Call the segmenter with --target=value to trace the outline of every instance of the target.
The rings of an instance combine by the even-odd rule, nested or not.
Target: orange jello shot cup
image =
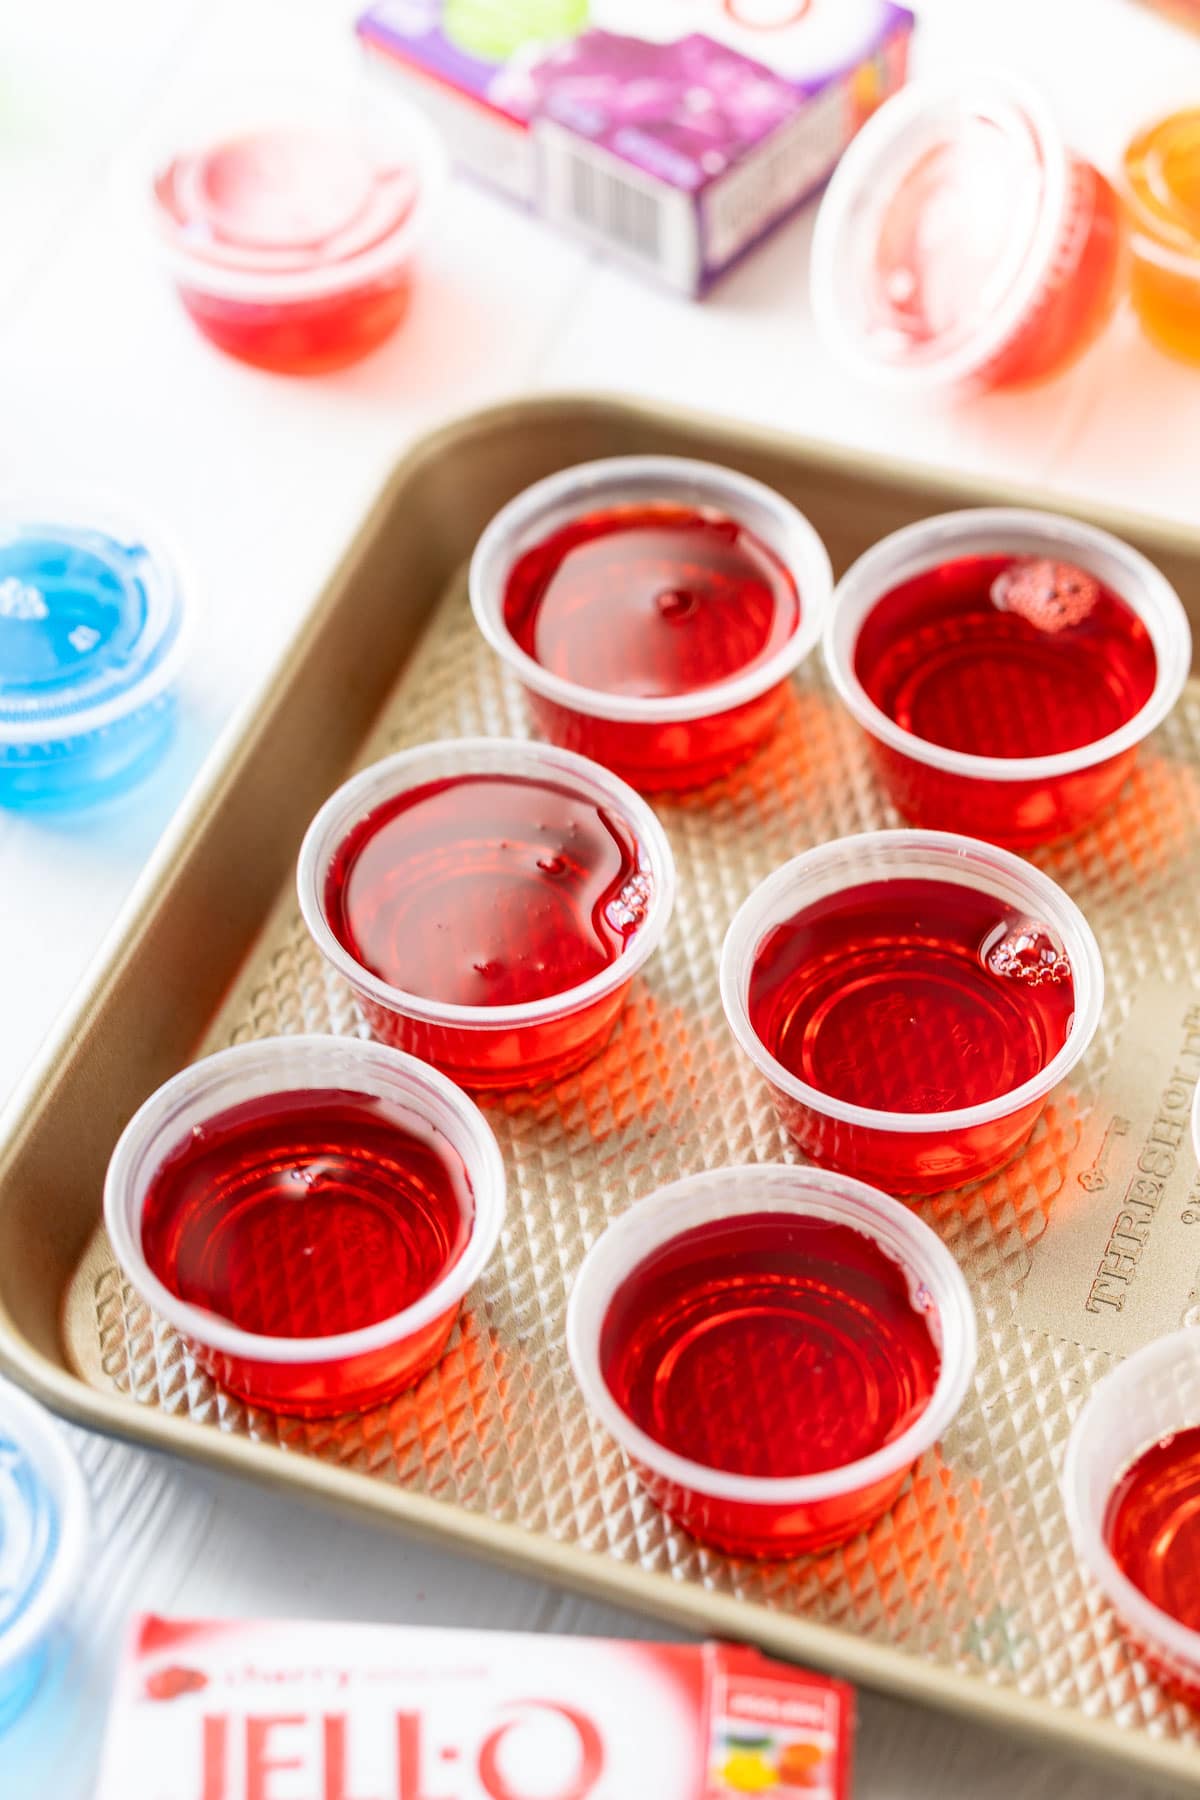
[[[1044,98],[1013,80],[985,75],[953,83],[916,81],[884,105],[845,153],[821,206],[813,247],[812,302],[821,334],[843,363],[867,377],[910,392],[957,388],[988,389],[1025,385],[1057,374],[1091,344],[1108,320],[1123,285],[1125,236],[1120,200],[1102,174],[1065,145]]]
[[[1131,141],[1124,155],[1125,197],[1132,228],[1131,296],[1143,330],[1159,347],[1188,361],[1200,362],[1200,106],[1173,114],[1143,129]]]

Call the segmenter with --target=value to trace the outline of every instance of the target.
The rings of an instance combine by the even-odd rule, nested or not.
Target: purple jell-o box
[[[384,0],[358,21],[361,40],[381,68],[409,79],[450,143],[460,165],[587,240],[685,294],[699,293],[825,180],[863,119],[904,80],[912,17],[886,0],[810,0],[802,20],[772,29],[755,21],[774,0],[639,1],[640,35],[594,28],[556,46],[526,44],[500,64],[472,55],[446,33],[440,0]],[[683,13],[715,28],[678,37],[644,35]],[[594,0],[592,18],[630,17],[629,0]],[[753,58],[740,48],[747,39],[762,47]]]

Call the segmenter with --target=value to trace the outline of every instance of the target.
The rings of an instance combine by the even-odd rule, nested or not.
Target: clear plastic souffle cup
[[[11,496],[0,507],[0,807],[37,811],[79,809],[124,792],[149,773],[163,754],[175,729],[177,685],[192,635],[194,586],[176,548],[167,544],[162,531],[100,496]]]
[[[567,1314],[567,1346],[575,1377],[587,1406],[628,1457],[642,1485],[667,1515],[701,1542],[738,1556],[782,1559],[843,1543],[868,1528],[894,1503],[918,1460],[942,1437],[958,1413],[972,1381],[978,1345],[974,1309],[963,1273],[940,1239],[910,1209],[860,1181],[819,1169],[771,1164],[718,1169],[682,1178],[633,1205],[601,1234],[584,1259],[572,1288]],[[846,1227],[867,1239],[904,1275],[913,1312],[923,1319],[939,1357],[938,1373],[926,1404],[898,1434],[864,1457],[801,1476],[757,1477],[707,1465],[674,1452],[635,1422],[616,1398],[605,1376],[601,1345],[614,1296],[640,1268],[714,1224],[765,1214]],[[760,1416],[765,1437],[789,1414],[778,1391],[754,1393],[749,1368],[746,1389],[730,1386],[712,1396],[712,1406],[734,1405],[742,1431]],[[803,1387],[794,1398],[800,1413],[812,1397],[810,1360],[796,1361]],[[776,1366],[768,1379],[774,1384],[786,1377],[786,1367]]]
[[[731,1031],[770,1089],[780,1121],[801,1150],[819,1164],[873,1182],[893,1194],[924,1196],[964,1186],[992,1174],[1015,1156],[1031,1134],[1051,1092],[1074,1068],[1094,1038],[1102,1011],[1104,980],[1101,954],[1092,930],[1077,906],[1053,880],[1012,853],[980,841],[951,834],[898,829],[867,833],[819,845],[780,868],[754,889],[736,913],[724,941],[720,973],[722,1001]],[[978,1103],[937,1111],[898,1111],[855,1103],[812,1085],[777,1058],[752,1023],[751,986],[763,949],[780,927],[802,918],[830,898],[885,884],[912,882],[971,891],[995,902],[1002,914],[1024,922],[1067,959],[1073,986],[1073,1007],[1062,1045],[1034,1074],[1014,1088]],[[862,1046],[863,1057],[878,1068],[914,1052],[903,1043],[904,1022],[911,1016],[911,996],[898,990],[905,965],[882,956],[840,993],[831,991],[821,1012],[822,1023],[837,1035],[839,998],[882,1017],[876,1040]],[[973,999],[977,1027],[995,1037],[1006,1023],[996,999],[981,991]],[[929,970],[926,989],[935,1025],[943,981],[952,967]],[[897,943],[898,958],[908,945]]]
[[[433,742],[396,754],[360,772],[330,797],[312,823],[301,848],[297,878],[300,909],[311,936],[331,967],[350,984],[373,1035],[435,1065],[474,1092],[532,1088],[555,1080],[592,1059],[608,1040],[625,1004],[631,983],[663,938],[672,914],[676,884],[674,860],[666,833],[648,804],[609,770],[568,750],[535,741],[480,738]],[[549,788],[609,815],[630,835],[636,865],[630,872],[622,945],[610,962],[581,982],[536,998],[502,1004],[463,1004],[398,988],[366,964],[342,938],[331,919],[330,882],[340,854],[362,828],[404,797],[465,778],[507,776]],[[437,929],[461,932],[480,927],[479,918],[462,912],[466,904],[453,860],[435,872],[445,885],[447,913]],[[492,842],[485,833],[474,838],[469,853],[480,862],[479,882],[487,881]],[[416,880],[427,893],[431,874],[425,866]],[[506,945],[507,954],[520,954],[521,945]],[[508,921],[519,937],[520,919]]]
[[[1200,1333],[1193,1325],[1139,1348],[1097,1382],[1074,1424],[1068,1444],[1061,1483],[1068,1524],[1079,1559],[1112,1608],[1120,1624],[1166,1687],[1193,1708],[1200,1704],[1200,1633],[1166,1612],[1127,1576],[1112,1553],[1107,1530],[1108,1512],[1119,1481],[1139,1458],[1183,1430],[1200,1426]]]
[[[793,675],[819,641],[832,589],[832,568],[823,543],[809,521],[783,497],[757,480],[716,465],[676,457],[628,456],[573,466],[538,482],[514,498],[487,526],[470,565],[470,601],[482,635],[520,682],[537,728],[546,738],[595,759],[640,790],[653,793],[697,789],[736,768],[769,738],[780,719]],[[567,678],[546,667],[518,643],[506,619],[506,596],[511,575],[519,560],[567,525],[620,510],[660,506],[687,509],[706,519],[728,521],[749,534],[790,574],[800,604],[792,633],[775,651],[718,680],[681,692],[654,695],[610,691]]]
[[[81,1581],[88,1536],[88,1501],[84,1478],[60,1428],[42,1408],[9,1384],[0,1379],[0,1736],[17,1719],[35,1695]]]
[[[1073,518],[1021,509],[970,509],[918,521],[884,538],[859,558],[839,581],[824,633],[824,658],[836,691],[866,735],[880,774],[898,810],[914,824],[967,833],[1013,847],[1031,846],[1073,834],[1114,800],[1135,763],[1139,744],[1168,716],[1182,692],[1191,667],[1192,641],[1187,615],[1174,588],[1147,558],[1109,533]],[[905,585],[972,559],[994,559],[1064,568],[1107,589],[1131,611],[1153,649],[1155,675],[1143,704],[1116,729],[1067,749],[1040,755],[984,754],[934,741],[899,723],[868,692],[858,665],[865,633],[880,606]],[[968,634],[958,642],[932,639],[916,670],[908,710],[917,715],[923,692],[932,704],[954,676],[961,686],[985,652],[990,657],[991,710],[1003,703],[1017,716],[1029,717],[1028,671],[1016,661],[1005,671],[995,643],[975,650]],[[1041,683],[1038,696],[1053,708],[1054,680],[1048,669],[1031,671]],[[1070,649],[1071,629],[1057,626],[1045,649]],[[1010,647],[1014,659],[1038,649],[1035,632]]]
[[[439,1361],[465,1298],[489,1262],[504,1222],[506,1182],[503,1160],[491,1129],[473,1102],[441,1074],[413,1058],[369,1040],[315,1035],[257,1040],[210,1055],[183,1070],[152,1094],[125,1128],[109,1162],[104,1193],[104,1222],[119,1267],[149,1308],[177,1332],[201,1368],[232,1395],[269,1411],[312,1418],[365,1410],[414,1385]],[[425,1143],[452,1151],[469,1192],[460,1195],[466,1234],[458,1255],[416,1300],[391,1316],[333,1334],[307,1337],[260,1334],[178,1296],[150,1266],[142,1235],[149,1190],[164,1168],[220,1121],[261,1102],[331,1093],[365,1105]],[[312,1284],[312,1264],[289,1269],[281,1261],[262,1278]],[[369,1287],[372,1269],[350,1263],[334,1276]]]
[[[210,95],[187,118],[176,118],[155,159],[150,181],[151,221],[160,254],[184,307],[202,334],[230,356],[278,373],[314,374],[351,364],[377,347],[400,325],[407,311],[416,255],[443,206],[448,164],[439,139],[420,111],[363,83],[310,90],[270,86]]]
[[[1050,108],[1039,92],[1006,75],[966,71],[952,79],[915,80],[884,104],[845,151],[821,204],[813,242],[811,288],[813,311],[823,340],[848,370],[877,385],[913,395],[949,389],[986,389],[1023,385],[1057,374],[1093,342],[1107,322],[1123,289],[1127,258],[1122,206],[1104,175],[1065,146]]]

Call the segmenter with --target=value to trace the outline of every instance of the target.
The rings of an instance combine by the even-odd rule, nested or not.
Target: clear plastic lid
[[[107,513],[36,504],[0,508],[0,747],[56,742],[109,726],[159,696],[175,677],[184,651],[187,607],[176,564],[156,542]]]
[[[967,378],[983,367],[1020,329],[1036,302],[1060,246],[1068,199],[1068,156],[1043,100],[1012,81],[985,75],[953,84],[915,82],[885,104],[849,147],[828,189],[819,215],[813,247],[812,298],[819,329],[846,363],[871,376],[910,386],[931,386]]]
[[[86,1500],[82,1477],[60,1434],[46,1414],[17,1390],[0,1381],[0,1670],[35,1652],[67,1604],[78,1577],[86,1530]]]
[[[288,94],[234,97],[206,110],[158,158],[153,181],[154,212],[159,234],[180,278],[232,297],[272,298],[338,291],[407,256],[413,233],[444,173],[439,145],[420,115],[400,104],[385,110],[370,96]]]

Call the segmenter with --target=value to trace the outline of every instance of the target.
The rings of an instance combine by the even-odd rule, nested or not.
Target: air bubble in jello
[[[949,83],[915,82],[886,103],[846,152],[821,207],[813,249],[813,306],[822,334],[847,364],[869,377],[913,390],[958,385],[987,388],[1027,383],[1055,373],[1079,355],[1105,324],[1117,299],[1125,260],[1121,205],[1103,175],[1065,147],[1043,98],[1009,79],[985,75]]]
[[[1017,981],[1028,987],[1070,984],[1072,976],[1069,958],[1050,933],[1030,921],[1011,926],[997,926],[985,943],[984,962],[991,973],[1003,979]]]
[[[186,648],[187,605],[178,567],[153,534],[103,508],[49,503],[0,508],[0,804],[19,809],[79,807],[123,791],[148,773],[164,752],[175,722],[175,687]]]

